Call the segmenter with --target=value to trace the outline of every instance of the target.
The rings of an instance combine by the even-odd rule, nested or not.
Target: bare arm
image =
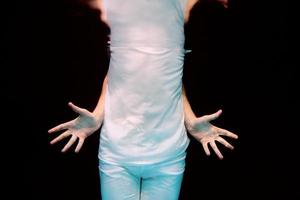
[[[223,159],[223,156],[216,144],[216,141],[230,149],[235,148],[231,144],[226,141],[222,136],[227,136],[236,139],[239,137],[237,135],[229,131],[215,126],[210,123],[213,120],[219,117],[222,111],[221,109],[217,112],[209,115],[205,115],[201,117],[196,117],[191,107],[187,98],[184,86],[182,88],[183,101],[184,111],[184,122],[187,130],[195,139],[201,143],[205,152],[209,156],[210,154],[209,145],[220,159]]]
[[[103,0],[90,0],[88,3],[91,8],[95,9],[100,10],[101,14],[100,17],[103,22],[107,24],[105,25],[108,25],[107,21],[107,17],[104,6]]]
[[[187,97],[186,94],[186,92],[183,84],[182,89],[182,94],[183,100],[184,112],[185,126],[188,127],[191,125],[192,121],[196,119],[196,117],[191,107]]]
[[[196,3],[202,1],[200,0],[188,0],[187,3],[185,10],[184,19],[184,20],[186,24],[189,20],[190,15],[191,11],[196,4]],[[228,0],[212,0],[210,1],[215,1],[220,3],[226,8],[227,8],[228,2]]]
[[[105,97],[107,82],[107,75],[106,75],[103,81],[101,94],[99,98],[98,102],[93,112],[93,114],[95,117],[97,121],[97,122],[101,123],[103,121],[104,117],[104,107]]]
[[[185,8],[184,19],[185,23],[187,23],[189,21],[190,13],[195,4],[200,0],[188,0],[187,4]]]

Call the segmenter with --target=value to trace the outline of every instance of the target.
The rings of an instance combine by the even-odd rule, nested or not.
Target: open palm
[[[222,144],[228,148],[232,149],[235,148],[224,139],[220,136],[225,136],[237,139],[238,137],[237,135],[231,132],[221,128],[214,126],[209,122],[219,117],[222,111],[223,110],[219,110],[219,111],[213,114],[209,115],[207,115],[197,118],[189,125],[187,127],[188,132],[197,140],[201,143],[205,152],[208,156],[210,155],[210,151],[208,145],[208,143],[220,159],[223,159],[223,156],[216,144],[215,141],[217,141]]]
[[[77,154],[79,152],[86,138],[95,132],[100,126],[102,122],[98,122],[92,113],[87,110],[74,105],[70,102],[68,105],[71,107],[73,111],[79,114],[80,115],[76,118],[72,120],[65,123],[60,124],[49,130],[48,129],[48,133],[51,133],[63,130],[66,130],[49,143],[54,144],[70,136],[72,136],[71,137],[68,142],[61,151],[63,152],[67,151],[76,141],[77,139],[79,140],[77,145],[75,151]]]

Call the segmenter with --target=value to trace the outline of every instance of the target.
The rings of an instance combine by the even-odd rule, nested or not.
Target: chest
[[[127,18],[138,18],[144,15],[148,15],[152,18],[156,18],[160,20],[168,17],[172,15],[172,10],[177,9],[182,9],[182,16],[185,20],[189,15],[190,9],[189,2],[195,0],[100,0],[99,6],[101,13],[101,18],[105,23],[109,25],[109,17],[112,16],[120,18],[124,18],[124,16]]]

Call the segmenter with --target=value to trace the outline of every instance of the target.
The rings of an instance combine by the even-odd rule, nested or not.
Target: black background
[[[235,146],[234,152],[220,147],[224,154],[225,159],[221,161],[214,155],[206,157],[200,144],[191,138],[191,143],[188,149],[187,165],[181,193],[181,200],[229,198],[233,199],[260,198],[272,199],[279,197],[286,199],[296,199],[300,197],[299,191],[297,143],[297,107],[296,66],[294,57],[289,50],[293,38],[289,29],[293,24],[288,3],[281,1],[237,1],[231,0],[227,12],[219,4],[203,2],[194,7],[190,21],[186,26],[186,49],[192,49],[192,53],[186,55],[183,81],[192,107],[197,116],[213,113],[222,107],[224,113],[213,123],[239,135],[239,141],[228,140]],[[55,0],[34,1],[30,0],[3,4],[2,45],[1,76],[2,123],[2,169],[4,185],[3,190],[9,195],[4,199],[38,199],[73,200],[77,199],[96,200],[100,197],[97,154],[99,134],[95,134],[90,137],[79,154],[70,152],[63,154],[59,152],[66,141],[51,147],[48,142],[55,136],[49,136],[46,130],[60,123],[76,117],[66,104],[70,101],[92,111],[98,100],[101,90],[102,82],[107,70],[109,61],[106,44],[108,29],[99,19],[99,11],[87,6],[87,1]]]

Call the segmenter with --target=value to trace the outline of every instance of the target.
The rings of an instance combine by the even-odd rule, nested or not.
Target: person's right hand
[[[70,102],[68,104],[72,109],[75,112],[79,114],[80,115],[76,118],[72,120],[65,123],[60,124],[48,130],[48,133],[51,133],[63,130],[67,130],[66,131],[62,133],[57,137],[50,142],[50,144],[54,144],[69,136],[71,136],[70,140],[68,142],[61,151],[63,152],[67,151],[76,141],[78,139],[79,139],[78,143],[76,147],[75,151],[77,154],[80,150],[86,138],[95,132],[101,126],[102,122],[97,121],[97,120],[93,114],[87,110],[74,105],[74,104]]]

